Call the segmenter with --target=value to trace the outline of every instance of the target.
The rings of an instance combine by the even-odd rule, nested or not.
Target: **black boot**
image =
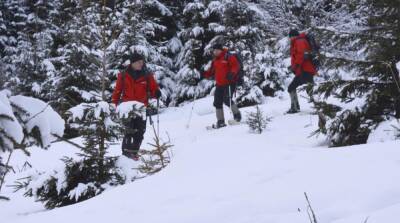
[[[136,161],[140,159],[139,158],[138,152],[140,148],[141,142],[135,139],[133,136],[129,135],[124,137],[122,145],[122,154],[127,157]]]
[[[213,128],[219,129],[218,128],[226,127],[228,125],[226,125],[224,120],[218,120],[216,124],[212,126],[214,127]]]
[[[122,154],[128,158],[132,159],[136,161],[139,160],[139,156],[137,151],[132,150],[128,149],[123,149],[122,152]]]
[[[234,115],[234,120],[238,122],[240,122],[242,118],[241,115],[240,111],[239,113],[234,114],[233,117]]]

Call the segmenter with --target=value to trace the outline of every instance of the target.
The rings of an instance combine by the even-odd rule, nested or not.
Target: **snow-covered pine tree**
[[[261,89],[264,95],[272,97],[276,96],[279,91],[286,91],[286,85],[293,75],[287,68],[290,64],[290,57],[289,53],[290,47],[290,42],[288,36],[289,30],[294,27],[296,27],[299,22],[297,18],[292,13],[293,2],[284,0],[282,1],[273,1],[253,3],[248,3],[250,8],[253,10],[256,18],[259,29],[263,31],[263,40],[261,50],[256,52],[252,70],[254,81],[253,85],[257,85],[258,89],[253,87],[253,92],[260,92],[259,89]],[[251,98],[252,94],[245,96]]]
[[[263,92],[260,86],[264,80],[264,75],[257,72],[256,71],[255,55],[262,52],[265,45],[264,39],[266,38],[264,30],[260,28],[262,18],[258,16],[257,11],[253,9],[258,5],[249,3],[245,1],[222,1],[220,8],[222,8],[221,15],[221,23],[225,28],[225,32],[220,36],[216,36],[213,40],[221,42],[231,50],[239,53],[243,63],[243,68],[245,72],[245,83],[242,89],[239,89],[237,93],[237,101],[240,106],[247,106],[261,103],[263,96]]]
[[[18,79],[16,62],[18,59],[19,54],[17,52],[19,51],[18,47],[19,45],[19,30],[22,29],[25,22],[25,15],[23,7],[19,7],[18,1],[7,0],[0,3],[2,8],[1,12],[3,21],[4,21],[1,26],[2,32],[1,41],[2,47],[0,48],[1,54],[0,62],[3,64],[2,69],[2,77],[7,80],[5,83],[4,87],[10,88],[16,91],[17,87]]]
[[[54,74],[54,67],[51,62],[54,55],[53,44],[53,35],[58,29],[51,23],[56,13],[58,1],[26,1],[24,2],[12,0],[8,0],[3,4],[8,8],[5,12],[8,20],[8,33],[9,43],[7,47],[5,58],[3,58],[4,63],[8,64],[6,76],[13,77],[13,89],[17,92],[46,99],[46,86],[50,77]]]
[[[79,3],[81,1],[71,1],[69,5],[64,6],[63,11],[68,13],[71,16],[68,21],[64,24],[63,28],[64,44],[57,50],[63,59],[58,66],[60,67],[57,77],[54,81],[55,90],[54,91],[54,97],[57,101],[57,106],[62,114],[70,108],[84,102],[94,102],[101,98],[100,90],[101,84],[101,55],[98,51],[101,46],[101,36],[99,24],[100,22],[101,9],[99,3],[91,3],[86,7]]]
[[[2,90],[0,93],[0,184],[1,186],[8,169],[7,161],[15,149],[21,149],[29,156],[29,152],[24,149],[34,145],[44,148],[47,148],[51,144],[53,140],[63,136],[64,130],[64,121],[49,105],[39,99],[18,95],[13,96],[9,90]]]
[[[37,200],[45,203],[46,208],[50,209],[80,202],[91,198],[103,192],[107,187],[119,185],[125,183],[125,176],[116,164],[118,157],[112,157],[107,155],[107,150],[109,146],[117,137],[118,130],[119,126],[111,119],[112,111],[112,107],[104,101],[96,103],[83,103],[70,109],[70,120],[80,125],[79,134],[83,136],[84,141],[83,146],[80,146],[81,151],[80,155],[82,159],[76,160],[69,158],[64,158],[65,167],[60,170],[40,176],[42,184],[38,185],[27,185],[25,196],[35,196]]]
[[[82,9],[86,14],[81,17],[82,26],[76,27],[84,38],[74,40],[72,46],[79,52],[74,56],[80,56],[82,52],[88,57],[80,58],[89,64],[91,74],[91,78],[85,77],[86,80],[95,81],[92,84],[92,91],[95,96],[89,99],[100,102],[86,103],[81,103],[67,111],[70,115],[69,121],[72,125],[76,125],[79,135],[83,137],[84,145],[80,146],[82,159],[76,160],[69,158],[64,158],[65,167],[55,175],[47,175],[42,184],[35,188],[28,188],[26,195],[37,197],[39,201],[43,201],[48,209],[71,204],[85,200],[95,196],[105,190],[106,187],[118,185],[125,182],[125,176],[116,164],[118,158],[107,156],[107,151],[109,144],[118,139],[119,125],[113,121],[113,107],[105,101],[109,95],[108,87],[109,83],[108,57],[109,49],[119,34],[118,26],[112,26],[116,24],[113,16],[114,12],[111,8],[106,7],[106,0],[100,3],[86,2],[81,3]],[[75,41],[78,41],[83,44],[77,46]],[[77,64],[83,61],[76,61]],[[58,186],[62,182],[62,187]],[[92,41],[88,42],[91,37]]]
[[[118,20],[116,20],[120,26],[120,34],[110,48],[110,70],[112,70],[115,79],[117,73],[126,69],[127,63],[130,55],[135,52],[139,52],[145,56],[147,61],[147,68],[154,73],[163,93],[163,98],[164,102],[169,103],[172,92],[175,88],[175,84],[172,80],[173,74],[172,70],[173,66],[171,55],[176,54],[177,50],[172,43],[176,40],[173,36],[176,25],[172,13],[166,5],[156,0],[150,1],[136,1],[138,2],[117,1],[115,8],[118,12]]]
[[[325,68],[327,81],[314,88],[314,102],[318,112],[325,115],[322,122],[326,125],[320,126],[319,131],[327,135],[331,146],[340,146],[366,143],[371,132],[380,122],[399,116],[399,96],[400,92],[398,76],[398,72],[394,67],[399,58],[399,22],[398,18],[400,6],[390,1],[382,1],[378,3],[374,1],[364,0],[362,1],[354,1],[333,5],[329,12],[332,26],[319,27],[322,32],[321,38],[329,34],[331,41],[326,41],[325,56],[331,67]]]
[[[177,87],[174,93],[174,104],[176,105],[184,101],[196,98],[204,97],[213,88],[213,82],[206,80],[201,80],[201,74],[203,71],[204,65],[210,60],[205,55],[205,49],[207,45],[212,39],[217,31],[218,26],[222,32],[224,28],[218,24],[220,14],[211,7],[218,2],[211,2],[202,0],[204,1],[194,1],[187,3],[183,3],[181,8],[182,22],[182,28],[178,35],[180,40],[175,41],[178,46],[184,43],[181,47],[178,57],[177,55],[175,65],[178,70],[175,79]]]
[[[170,7],[174,7],[168,5],[168,1],[151,0],[144,3],[144,19],[147,20],[143,29],[147,40],[151,45],[150,49],[154,48],[154,52],[149,51],[148,60],[148,68],[154,72],[164,96],[163,99],[167,105],[172,99],[172,94],[176,87],[176,83],[174,83],[173,78],[175,73],[173,71],[174,67],[173,63],[173,59],[177,53],[178,48],[176,34],[178,28],[178,24]]]
[[[3,59],[5,56],[5,51],[6,47],[8,44],[8,39],[6,23],[5,15],[4,14],[6,11],[7,10],[5,5],[3,1],[1,1],[0,4],[0,59],[0,73],[3,75],[0,75],[0,86],[5,86],[6,84],[6,80],[7,80],[5,67],[6,65],[3,60]]]
[[[183,23],[184,27],[180,33],[181,41],[185,43],[177,59],[177,65],[180,69],[176,76],[176,81],[178,85],[176,96],[176,102],[179,103],[195,96],[200,97],[206,94],[210,91],[210,86],[209,82],[199,82],[199,77],[200,73],[205,67],[211,56],[211,46],[216,43],[220,43],[230,48],[231,51],[239,52],[244,64],[244,69],[246,74],[244,87],[238,90],[238,101],[241,106],[260,103],[264,95],[272,96],[277,91],[282,90],[283,79],[286,78],[286,73],[282,71],[284,66],[280,64],[276,66],[280,54],[273,59],[265,58],[273,54],[267,53],[262,54],[265,47],[272,40],[266,41],[267,37],[272,38],[272,31],[268,37],[268,29],[267,22],[264,22],[265,18],[274,14],[277,9],[281,6],[276,2],[275,7],[267,7],[272,3],[240,1],[193,1],[185,5],[183,12]],[[263,65],[268,59],[275,67],[279,68],[279,73],[273,69],[269,70]]]
[[[60,59],[56,62],[57,72],[56,78],[51,79],[54,87],[51,94],[57,108],[63,114],[72,107],[82,103],[86,103],[95,102],[101,100],[109,100],[111,93],[111,88],[110,84],[113,73],[110,66],[113,55],[111,55],[114,41],[118,36],[120,31],[121,23],[117,21],[119,18],[116,11],[104,6],[108,1],[92,2],[85,2],[74,0],[65,2],[60,6],[60,10],[65,17],[62,21],[56,20],[62,27],[61,36],[57,50]],[[76,136],[76,132],[67,125],[66,137],[71,137]]]
[[[252,132],[254,132],[260,134],[264,131],[267,125],[270,121],[271,120],[269,117],[265,116],[261,109],[260,110],[259,106],[256,106],[256,111],[254,112],[249,112],[247,115],[247,117],[246,122]]]

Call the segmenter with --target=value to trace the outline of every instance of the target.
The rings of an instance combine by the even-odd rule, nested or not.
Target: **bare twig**
[[[49,103],[47,103],[45,107],[39,112],[29,118],[28,120],[24,121],[25,125],[27,123],[36,117],[40,114],[44,112],[47,108],[49,105]]]
[[[85,149],[84,147],[67,139],[63,137],[59,136],[55,134],[51,134],[59,140],[64,141],[80,149]]]
[[[5,170],[3,176],[1,176],[0,183],[0,193],[2,188],[2,187],[5,181],[6,174],[8,173],[10,168],[9,169],[9,164],[13,151],[14,150],[11,150],[6,162],[5,166]]]

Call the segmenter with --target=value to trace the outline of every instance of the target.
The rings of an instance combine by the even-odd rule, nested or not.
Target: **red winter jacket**
[[[122,73],[118,74],[117,82],[112,96],[112,102],[116,105],[118,105],[120,101],[121,95],[122,93],[122,102],[131,101],[135,101],[143,103],[147,106],[148,104],[148,98],[147,93],[149,89],[151,99],[156,97],[156,91],[160,88],[156,82],[152,73],[147,73],[143,72],[134,79],[131,74],[129,74],[128,69],[125,73],[125,79],[124,81]],[[147,83],[149,85],[147,88]]]
[[[315,67],[310,59],[306,60],[304,58],[304,53],[307,52],[311,52],[311,47],[306,38],[306,34],[302,32],[299,36],[291,38],[291,46],[290,50],[291,58],[291,65],[292,69],[296,75],[296,76],[300,75],[304,72],[306,72],[310,74],[315,75],[317,72]]]
[[[209,77],[215,76],[216,84],[218,86],[225,86],[237,82],[239,77],[238,78],[238,73],[240,69],[240,64],[236,57],[237,56],[232,55],[227,58],[227,61],[224,56],[228,53],[228,49],[224,49],[212,62],[210,69],[205,72],[204,72],[203,76],[206,78],[211,78]],[[230,73],[233,75],[233,79],[230,82],[227,78],[228,73]]]

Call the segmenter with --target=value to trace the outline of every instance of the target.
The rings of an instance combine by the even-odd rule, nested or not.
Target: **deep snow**
[[[307,192],[320,223],[362,223],[369,216],[368,223],[400,223],[400,141],[371,140],[371,144],[339,148],[327,148],[323,138],[308,137],[317,127],[317,117],[310,114],[311,109],[301,97],[303,112],[293,115],[282,115],[288,106],[287,95],[280,98],[267,98],[261,109],[273,120],[262,135],[250,134],[246,125],[233,126],[213,131],[206,131],[205,126],[215,121],[211,97],[195,101],[191,125],[187,128],[192,103],[176,108],[167,108],[161,116],[161,130],[168,133],[174,146],[172,162],[167,168],[155,175],[126,185],[111,189],[90,200],[74,205],[49,211],[44,210],[40,203],[34,203],[32,199],[22,197],[20,192],[11,195],[11,188],[5,188],[5,192],[13,199],[8,202],[0,202],[0,210],[1,222],[24,223],[40,222],[41,223],[101,222],[181,223],[219,223],[223,222],[236,223],[252,222],[285,223],[308,223],[307,206],[303,192]],[[11,163],[20,168],[26,158],[33,166],[32,169],[18,171],[7,176],[7,184],[12,184],[13,180],[33,171],[48,170],[62,164],[58,159],[66,155],[73,155],[77,150],[65,143],[56,143],[48,151],[32,148],[32,157],[25,158],[22,153],[16,152]],[[112,154],[120,154],[119,145],[111,147]],[[152,132],[148,131],[145,138],[151,140]],[[244,114],[254,108],[241,109]],[[230,117],[228,109],[225,116]]]

